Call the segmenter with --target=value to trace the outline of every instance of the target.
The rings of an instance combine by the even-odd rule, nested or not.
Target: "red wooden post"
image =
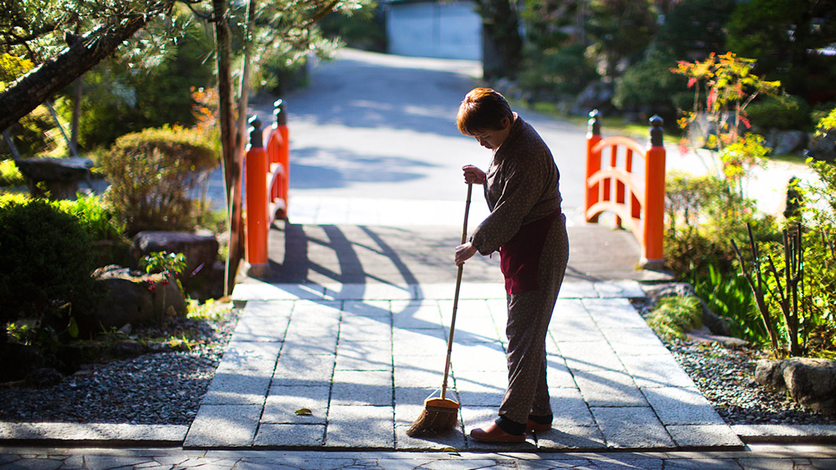
[[[280,99],[274,103],[275,111],[275,126],[281,137],[282,144],[279,148],[278,155],[278,163],[282,165],[284,171],[281,178],[282,182],[279,186],[277,196],[283,200],[285,204],[284,212],[276,215],[280,218],[287,218],[289,204],[288,195],[290,176],[289,147],[289,130],[287,124],[286,104]]]
[[[598,110],[594,110],[589,113],[587,140],[587,151],[586,178],[588,179],[601,169],[601,152],[592,152],[593,147],[602,140],[600,126],[600,122]],[[591,187],[587,187],[586,193],[585,210],[587,210],[593,205],[599,201],[599,192],[598,183]],[[585,220],[589,223],[598,223],[598,214]]]
[[[666,152],[663,143],[663,120],[658,116],[653,116],[650,120],[650,140],[646,158],[646,183],[644,209],[645,213],[644,222],[644,239],[642,249],[643,253],[640,265],[646,269],[662,269],[664,262],[663,244],[664,228],[665,196],[665,176]]]
[[[247,260],[249,264],[248,275],[254,277],[264,277],[270,274],[267,246],[268,242],[268,209],[267,182],[266,178],[269,168],[268,156],[263,144],[262,124],[257,116],[251,119],[250,145],[246,155],[246,225],[247,237],[246,250]]]

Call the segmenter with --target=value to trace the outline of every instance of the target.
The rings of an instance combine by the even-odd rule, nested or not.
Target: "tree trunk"
[[[213,8],[215,19],[216,47],[218,75],[219,116],[223,159],[223,170],[225,179],[230,232],[229,247],[225,273],[225,295],[229,295],[234,287],[239,264],[243,254],[243,245],[240,238],[243,230],[241,207],[242,170],[235,143],[236,139],[235,135],[231,67],[231,34],[229,22],[229,8],[227,0],[213,0]]]
[[[131,37],[155,15],[143,14],[124,19],[115,25],[110,24],[102,26],[86,34],[77,42],[57,56],[50,59],[19,79],[0,94],[0,129],[6,129],[40,105],[54,94],[70,84],[79,77],[110,55],[125,41]]]

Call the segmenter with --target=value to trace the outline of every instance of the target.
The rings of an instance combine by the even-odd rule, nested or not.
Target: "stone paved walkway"
[[[505,302],[503,286],[493,283],[466,283],[461,289],[452,359],[452,389],[461,404],[460,425],[447,436],[431,439],[411,439],[404,432],[423,409],[423,400],[441,385],[455,284],[401,285],[332,284],[324,285],[247,283],[237,286],[233,298],[247,303],[228,350],[196,418],[185,439],[185,448],[242,448],[439,450],[448,447],[462,450],[501,451],[732,449],[742,448],[742,442],[720,418],[632,306],[628,298],[645,296],[636,281],[573,281],[564,285],[550,327],[548,377],[555,415],[554,430],[532,436],[523,444],[483,444],[466,437],[470,430],[493,421],[506,384],[504,347]]]

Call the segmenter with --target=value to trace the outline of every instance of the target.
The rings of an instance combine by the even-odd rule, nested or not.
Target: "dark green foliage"
[[[381,24],[381,15],[377,7],[369,5],[363,5],[360,9],[351,11],[349,15],[345,12],[332,13],[318,23],[325,36],[331,38],[339,38],[349,47],[378,52],[386,52],[387,38]]]
[[[192,130],[166,128],[159,129],[147,129],[141,132],[120,137],[107,155],[101,157],[100,163],[111,184],[105,198],[113,209],[126,224],[127,235],[131,236],[143,230],[192,230],[196,224],[191,197],[202,175],[219,166],[219,157],[215,142],[208,142],[200,132]]]
[[[720,53],[726,52],[725,47],[726,36],[725,25],[738,3],[736,0],[682,0],[675,5],[665,17],[664,22],[656,38],[656,48],[681,60],[695,57],[704,58],[713,52]]]
[[[757,59],[756,74],[764,76],[769,80],[780,80],[787,93],[805,96],[831,91],[836,60],[831,56],[820,56],[810,52],[829,46],[836,36],[836,3],[829,1],[807,0],[752,0],[740,3],[728,22],[727,48],[741,56]]]
[[[554,99],[563,95],[575,95],[579,93],[591,82],[599,78],[594,66],[585,56],[583,46],[575,45],[558,49],[554,48],[541,51],[533,48],[527,50],[526,66],[520,74],[520,85],[533,94],[536,102],[538,97],[550,98]]]
[[[746,114],[751,125],[764,129],[795,130],[801,130],[810,128],[810,107],[804,99],[795,96],[786,95],[782,96],[767,96],[746,106]]]
[[[0,325],[4,328],[7,323],[22,318],[41,320],[43,326],[52,326],[53,330],[59,333],[72,327],[73,323],[81,323],[100,292],[90,273],[93,268],[90,238],[77,218],[61,211],[54,205],[44,200],[34,199],[22,203],[13,201],[0,207],[0,304]]]

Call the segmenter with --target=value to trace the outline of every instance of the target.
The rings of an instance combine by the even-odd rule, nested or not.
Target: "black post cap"
[[[287,123],[286,105],[282,99],[279,99],[274,102],[274,111],[275,121],[276,125],[286,125]]]
[[[588,131],[591,135],[601,136],[601,126],[599,112],[597,109],[595,109],[589,112]]]
[[[251,126],[250,137],[250,146],[253,148],[264,148],[263,139],[262,126],[263,124],[257,114],[249,119],[249,122]]]
[[[662,146],[664,133],[663,127],[664,123],[663,119],[657,115],[653,115],[649,120],[650,127],[650,140],[651,146]]]

